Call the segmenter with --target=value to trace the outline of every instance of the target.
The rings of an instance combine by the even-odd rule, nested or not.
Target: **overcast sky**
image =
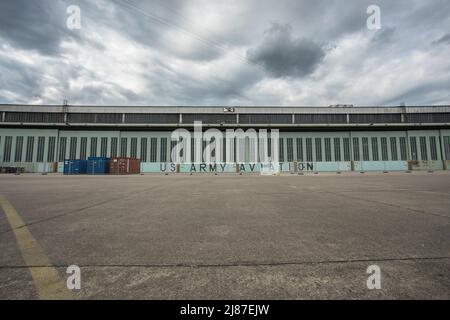
[[[213,0],[100,0],[96,1],[80,0],[1,0],[0,5],[0,103],[61,104],[65,98],[72,104],[99,105],[210,105],[327,106],[331,104],[378,105],[393,105],[450,104],[450,0],[369,0]],[[368,5],[377,4],[381,10],[381,30],[368,30],[366,22]],[[81,29],[67,28],[68,5],[77,5],[81,11]]]

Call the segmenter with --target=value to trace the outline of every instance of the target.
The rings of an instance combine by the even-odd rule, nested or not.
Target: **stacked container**
[[[82,160],[76,159],[78,160],[65,160],[64,162],[64,166],[63,173],[66,175],[82,174],[86,174],[87,172],[87,160]]]
[[[140,159],[119,157],[121,158],[111,158],[110,162],[109,163],[109,173],[112,174],[116,175],[135,174],[139,174],[140,172]]]
[[[109,172],[109,165],[110,159],[105,157],[90,157],[88,158],[87,167],[87,174],[95,174],[93,175],[102,174],[108,174]]]

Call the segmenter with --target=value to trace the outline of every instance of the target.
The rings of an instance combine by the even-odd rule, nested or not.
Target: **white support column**
[[[450,160],[450,159],[447,159],[446,151],[445,148],[445,144],[444,137],[442,133],[442,131],[440,128],[439,132],[441,152],[442,159],[445,160]]]

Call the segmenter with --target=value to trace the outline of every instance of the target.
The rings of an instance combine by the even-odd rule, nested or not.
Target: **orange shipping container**
[[[115,158],[111,158],[109,165],[109,173],[115,175],[135,174],[139,174],[140,172],[140,159],[131,158],[117,157]]]

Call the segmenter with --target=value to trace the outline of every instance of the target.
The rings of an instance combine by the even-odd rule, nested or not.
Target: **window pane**
[[[342,124],[347,123],[347,115],[345,114],[295,114],[295,123],[300,124]]]
[[[444,139],[444,144],[445,158],[446,160],[450,160],[450,136],[445,136]]]
[[[359,142],[359,138],[355,137],[353,139],[353,149],[354,161],[360,161],[360,157]]]
[[[397,139],[396,137],[392,137],[390,138],[391,154],[392,157],[391,157],[393,161],[397,161],[398,160],[397,147]]]
[[[400,137],[400,148],[401,156],[401,160],[407,160],[407,153],[406,138],[404,137]]]
[[[101,138],[100,155],[102,157],[107,157],[107,149],[108,139],[107,137],[103,137]]]
[[[71,137],[70,139],[69,156],[70,159],[76,159],[76,155],[77,139],[76,137]]]
[[[373,161],[379,161],[378,143],[378,139],[377,137],[373,137],[371,138],[372,150],[372,157]]]
[[[6,162],[10,162],[11,158],[12,139],[12,136],[6,136],[5,139],[4,150],[3,161]]]
[[[87,155],[87,137],[82,137],[80,141],[80,159],[85,160]]]
[[[169,153],[170,157],[170,161],[174,162],[176,160],[172,157],[172,153],[175,147],[176,145],[177,147],[177,141],[171,140],[170,143],[170,148]],[[204,141],[204,142],[206,146],[206,141]]]
[[[120,152],[120,156],[123,157],[127,157],[127,140],[129,139],[125,138],[121,138]]]
[[[23,137],[21,135],[20,137],[16,137],[16,143],[15,158],[15,162],[21,162],[22,160],[23,141]]]
[[[93,137],[91,138],[90,155],[92,157],[96,157],[97,155],[97,137]]]
[[[150,162],[157,162],[157,138],[151,138],[150,141]]]
[[[424,160],[428,160],[428,151],[426,143],[426,137],[420,137],[420,141],[421,159]]]
[[[215,137],[211,137],[210,144],[211,159],[215,159],[216,155],[216,142]],[[249,154],[250,152],[250,144],[251,142],[249,138],[246,138],[246,149]],[[183,150],[181,150],[180,153],[180,157],[183,157]],[[251,158],[251,157],[250,153],[247,157],[247,159]],[[181,137],[181,144],[183,140]]]
[[[55,151],[56,141],[56,137],[49,137],[49,143],[47,157],[47,162],[54,162],[55,160]]]
[[[26,157],[25,161],[28,162],[33,162],[34,146],[34,137],[27,137],[26,155]]]
[[[117,157],[118,145],[118,139],[117,137],[113,137],[112,139],[111,137],[111,157]]]
[[[401,114],[351,114],[350,113],[349,118],[350,123],[400,123],[401,121]]]
[[[239,123],[242,124],[291,124],[292,122],[292,115],[290,114],[240,114],[239,117]],[[184,119],[184,115],[183,115],[183,121]]]
[[[167,138],[161,138],[160,153],[160,162],[167,162]]]
[[[279,160],[280,162],[284,162],[285,161],[284,158],[284,140],[285,139],[281,138],[279,140]]]
[[[436,137],[432,136],[430,137],[429,138],[430,146],[431,160],[438,160],[437,147],[436,141]]]
[[[331,138],[326,138],[324,139],[325,143],[325,161],[329,162],[332,161],[331,150]]]
[[[166,124],[170,123],[171,124],[180,122],[179,121],[179,115],[178,113],[162,114],[132,114],[129,113],[125,114],[125,123],[135,123],[162,124]],[[183,123],[185,119],[185,115],[183,115]]]
[[[338,162],[342,160],[341,157],[341,139],[339,138],[334,138],[334,147],[335,161],[339,161]]]
[[[367,136],[362,138],[363,156],[363,161],[369,161],[369,145]]]
[[[344,161],[351,161],[350,152],[350,139],[348,138],[343,138],[344,152]]]
[[[43,162],[44,160],[44,155],[45,141],[45,137],[41,136],[39,137],[38,138],[37,155],[36,161],[39,162]]]
[[[315,139],[316,155],[316,160],[317,162],[321,162],[322,160],[322,149],[321,138],[317,138]]]
[[[133,137],[132,139],[131,137],[131,144],[130,157],[133,158],[137,158],[137,138]]]
[[[140,158],[142,162],[147,162],[147,138],[141,138],[141,145],[140,154]]]
[[[386,137],[382,137],[381,140],[382,157],[382,161],[388,161],[388,152],[387,139]]]
[[[222,143],[223,152],[222,150],[222,160],[221,162],[225,163],[226,161],[226,138],[224,135]],[[193,151],[193,147],[192,145],[193,141],[193,137],[191,140],[191,160],[193,157],[192,153]],[[263,150],[262,148],[261,150]]]
[[[306,138],[306,144],[307,160],[308,162],[312,162],[313,161],[312,148],[312,138]]]
[[[288,162],[292,162],[293,160],[293,138],[287,138],[287,160]]]
[[[304,161],[303,152],[303,140],[302,138],[298,138],[296,139],[297,147],[297,161],[302,162]]]

